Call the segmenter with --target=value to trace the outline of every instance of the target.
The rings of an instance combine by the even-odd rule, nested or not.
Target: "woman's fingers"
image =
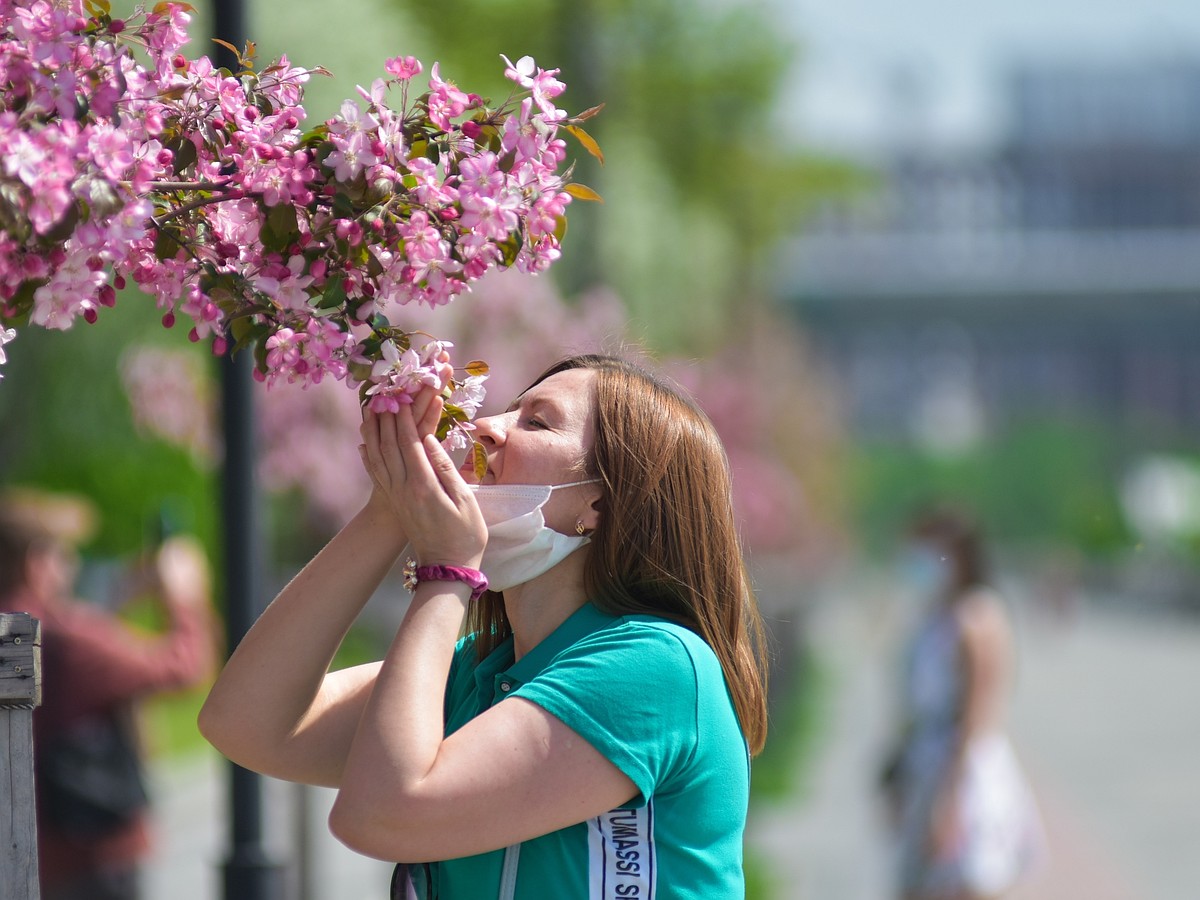
[[[417,432],[423,439],[429,435],[435,434],[441,419],[444,406],[444,402],[441,397],[433,397],[425,411],[423,416],[416,417],[417,421]]]
[[[360,430],[363,439],[362,456],[366,470],[374,483],[379,484],[382,467],[382,461],[380,453],[379,424],[379,415],[370,411],[366,411]]]
[[[468,492],[465,488],[465,483],[451,458],[434,435],[426,435],[423,439],[423,448],[433,470],[440,484],[451,497],[456,499],[461,495]]]

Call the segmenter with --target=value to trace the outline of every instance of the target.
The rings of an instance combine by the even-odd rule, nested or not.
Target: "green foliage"
[[[444,7],[410,1],[396,4],[432,38],[444,73],[503,97],[512,88],[496,65],[501,53],[514,60],[528,53],[544,66],[559,67],[568,89],[561,103],[573,113],[604,102],[604,111],[587,125],[607,156],[605,168],[569,141],[577,164],[576,179],[596,189],[607,200],[604,206],[573,205],[563,260],[555,269],[570,295],[595,283],[609,283],[628,303],[635,328],[650,344],[663,351],[704,352],[725,336],[747,298],[767,293],[768,256],[778,238],[802,219],[816,196],[847,189],[857,182],[853,170],[834,161],[812,159],[784,137],[777,111],[785,73],[799,52],[783,35],[766,3],[710,3],[694,0],[464,0],[455,7],[463,27],[447,30]]]
[[[744,852],[744,860],[745,894],[746,900],[771,900],[780,896],[777,885],[773,877],[768,863],[748,845]]]
[[[1116,477],[1120,447],[1114,436],[1098,426],[1057,422],[1024,424],[962,456],[941,459],[912,447],[880,444],[860,445],[847,466],[851,475],[853,515],[857,533],[871,553],[890,553],[903,531],[908,517],[916,507],[929,502],[949,501],[963,504],[980,516],[990,538],[1008,542],[1066,541],[1087,553],[1104,556],[1128,545],[1130,538],[1119,507]]]
[[[119,375],[119,354],[128,341],[187,343],[183,333],[165,333],[151,300],[131,294],[89,326],[81,322],[66,333],[27,327],[11,346],[0,391],[0,458],[5,462],[0,478],[4,483],[84,494],[98,506],[101,529],[88,551],[102,556],[117,557],[134,553],[150,542],[163,505],[170,506],[180,527],[198,535],[211,550],[216,532],[215,474],[197,467],[184,451],[141,437],[135,430]]]
[[[781,802],[803,789],[827,714],[831,686],[829,669],[811,649],[804,649],[797,657],[790,681],[776,708],[772,709],[767,742],[763,751],[752,763],[751,805]]]

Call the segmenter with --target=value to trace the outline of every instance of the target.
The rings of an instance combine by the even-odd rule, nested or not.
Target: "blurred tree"
[[[604,113],[584,125],[606,152],[606,170],[580,153],[576,179],[595,187],[608,201],[603,207],[573,208],[559,276],[568,295],[604,282],[628,303],[634,328],[658,349],[703,352],[713,349],[736,323],[743,303],[770,293],[770,258],[777,237],[799,222],[817,196],[855,183],[855,171],[835,161],[815,159],[781,137],[779,103],[783,75],[798,49],[784,37],[763,0],[732,3],[719,0],[461,0],[452,6],[460,26],[448,30],[447,6],[394,0],[434,38],[435,57],[444,61],[442,71],[473,85],[493,86],[497,96],[509,89],[496,65],[500,55],[533,55],[541,65],[559,67],[568,89],[562,102],[573,113],[604,102]]]
[[[211,547],[217,527],[212,467],[196,460],[187,449],[143,439],[131,418],[118,368],[122,350],[127,341],[138,340],[176,346],[201,366],[207,366],[209,355],[198,346],[190,346],[182,333],[166,333],[152,302],[132,292],[92,325],[80,325],[64,333],[27,328],[11,348],[0,391],[0,481],[82,493],[97,503],[103,524],[90,550],[104,556],[127,555],[155,540],[162,525],[195,532]],[[160,522],[165,510],[172,521]]]

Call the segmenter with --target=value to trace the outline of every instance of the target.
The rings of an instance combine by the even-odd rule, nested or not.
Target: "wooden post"
[[[8,774],[0,777],[0,900],[40,900],[34,789],[32,710],[41,703],[41,637],[40,622],[26,613],[0,613],[0,761]]]

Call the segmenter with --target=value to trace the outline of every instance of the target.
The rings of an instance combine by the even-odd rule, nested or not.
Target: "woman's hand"
[[[406,534],[421,563],[478,566],[486,542],[487,532],[478,504],[450,458],[432,433],[441,415],[442,399],[435,396],[425,405],[416,402],[394,414],[368,413],[363,424],[363,458],[374,485],[375,494],[385,499]]]
[[[415,395],[409,407],[421,438],[436,433],[444,407],[441,395],[453,376],[453,369],[448,352],[443,351],[439,357],[439,384],[435,387],[425,387]],[[372,492],[366,505],[366,509],[392,510],[392,500],[373,474],[366,453],[366,445],[368,421],[375,414],[364,408],[360,434],[364,441],[358,448],[364,467],[372,481]]]
[[[955,787],[957,779],[952,778],[940,790],[932,808],[928,839],[933,858],[939,860],[949,860],[955,858],[962,841],[962,820],[959,794]]]
[[[156,579],[163,602],[170,608],[185,607],[203,607],[208,603],[210,594],[210,570],[202,547],[196,539],[177,535],[165,541],[157,553],[154,562]]]

